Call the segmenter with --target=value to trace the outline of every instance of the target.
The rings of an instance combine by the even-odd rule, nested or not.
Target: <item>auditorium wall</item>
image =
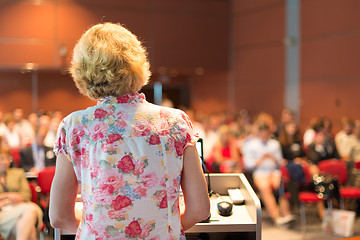
[[[108,21],[121,22],[136,34],[144,43],[148,50],[153,72],[151,83],[165,79],[164,85],[172,87],[179,86],[178,78],[184,79],[183,84],[187,86],[190,106],[203,111],[214,112],[224,110],[236,112],[243,108],[247,109],[253,114],[263,111],[274,115],[277,120],[284,105],[285,79],[285,48],[283,41],[285,34],[286,0],[187,0],[179,1],[157,0],[140,0],[134,1],[116,0],[42,0],[16,1],[0,0],[0,110],[9,111],[21,105],[27,113],[32,112],[32,73],[24,71],[26,63],[35,63],[39,85],[37,105],[39,109],[61,110],[65,113],[92,105],[94,103],[79,94],[69,75],[63,72],[69,64],[73,46],[84,30],[95,23]],[[359,98],[358,91],[360,84],[360,70],[358,66],[360,57],[360,23],[359,18],[360,2],[356,0],[302,0],[300,7],[300,121],[303,130],[312,116],[329,116],[338,130],[341,116],[360,118],[356,103]]]
[[[141,0],[134,1],[118,0],[104,0],[100,2],[93,0],[48,0],[12,1],[0,0],[0,111],[10,111],[16,106],[22,106],[27,114],[33,110],[32,97],[32,70],[36,70],[39,88],[37,103],[38,109],[60,110],[67,113],[77,109],[89,106],[92,102],[79,95],[69,76],[64,71],[69,65],[71,57],[71,52],[76,41],[88,27],[99,22],[120,22],[136,34],[148,49],[153,75],[151,82],[167,79],[163,84],[172,87],[179,86],[178,82],[173,83],[172,80],[184,75],[185,83],[188,87],[189,97],[192,104],[200,107],[212,102],[218,103],[208,111],[218,111],[227,109],[228,102],[222,99],[227,94],[228,68],[229,29],[230,23],[230,1],[204,0],[195,1]],[[195,80],[199,80],[203,84],[198,84]],[[34,65],[25,65],[32,62]]]

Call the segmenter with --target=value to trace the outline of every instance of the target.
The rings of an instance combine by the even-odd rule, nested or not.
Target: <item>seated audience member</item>
[[[317,129],[320,122],[320,118],[318,117],[312,117],[310,121],[309,126],[305,131],[303,137],[303,143],[304,149],[308,150],[307,149],[310,144],[314,142],[315,137],[316,133],[315,129]]]
[[[292,121],[294,121],[294,112],[292,110],[288,109],[283,109],[281,113],[281,118],[280,122],[277,126],[276,130],[274,134],[278,139],[280,132],[280,131],[285,123]]]
[[[39,118],[37,113],[33,112],[29,114],[27,119],[31,125],[33,129],[34,133],[36,128],[37,130]]]
[[[236,144],[234,138],[227,125],[222,125],[218,130],[218,140],[213,149],[213,154],[214,160],[212,166],[213,172],[231,173],[238,172],[242,172],[241,169],[240,158]]]
[[[277,204],[273,191],[279,189],[281,181],[281,174],[279,167],[283,162],[280,144],[278,141],[270,138],[271,134],[270,127],[265,123],[263,124],[259,124],[258,131],[258,136],[248,140],[244,143],[243,148],[244,165],[247,170],[253,171],[253,178],[255,186],[259,191],[263,202],[273,221],[280,226],[288,223],[294,220],[293,216],[290,213],[288,201],[282,195],[279,199],[279,207]]]
[[[327,130],[322,127],[321,127],[317,130],[315,138],[313,143],[308,146],[308,148],[307,157],[311,166],[310,167],[310,174],[314,175],[319,173],[317,166],[319,162],[324,160],[331,159],[340,159],[334,140],[330,137],[327,131]]]
[[[22,143],[21,147],[29,146],[33,141],[34,139],[35,133],[31,123],[26,119],[24,117],[23,109],[19,108],[16,108],[13,112],[14,119],[16,123],[16,125],[19,129],[20,131],[21,145]]]
[[[274,134],[276,130],[276,124],[274,118],[270,114],[262,112],[263,113],[258,114],[255,119],[252,128],[252,132],[253,136],[257,136],[257,133],[260,125],[264,125],[265,124],[269,127],[270,133],[270,138],[274,138]]]
[[[3,116],[3,112],[1,110],[0,113],[0,135],[1,137],[4,136],[5,132],[6,132],[7,128],[4,122]]]
[[[290,177],[289,181],[286,184],[287,188],[291,194],[291,203],[295,206],[299,205],[298,199],[298,195],[300,187],[305,181],[305,175],[301,164],[305,157],[305,153],[303,149],[302,143],[302,139],[300,137],[299,130],[294,120],[283,123],[283,124],[279,132],[279,140],[281,147],[285,165]]]
[[[47,134],[44,140],[44,145],[52,148],[54,145],[56,138],[57,129],[62,119],[62,114],[54,113],[51,118],[49,124],[49,126]]]
[[[11,113],[7,113],[4,118],[4,122],[7,128],[4,135],[4,141],[6,145],[9,149],[19,149],[21,146],[20,130],[18,126],[17,126],[14,118],[12,114]]]
[[[56,158],[51,147],[44,146],[44,139],[47,133],[47,129],[45,127],[41,127],[36,130],[35,140],[32,145],[25,148],[21,149],[20,154],[21,157],[20,162],[20,166],[27,172],[38,172],[49,166],[56,166]]]
[[[341,158],[345,160],[349,158],[350,145],[349,143],[351,136],[352,138],[352,133],[354,125],[353,121],[350,119],[346,117],[345,117],[341,119],[342,130],[338,132],[335,136],[335,141],[337,149]]]
[[[349,157],[345,159],[346,163],[347,163],[349,176],[348,184],[354,186],[360,187],[360,134],[360,120],[356,120],[354,123],[354,127],[352,136],[350,137],[349,144],[350,151],[349,152]]]
[[[10,168],[11,160],[10,153],[8,149],[4,147],[0,147],[0,234],[4,239],[8,239],[11,235],[17,239],[28,239],[35,240],[37,233],[36,228],[40,228],[42,225],[42,210],[34,203],[30,202],[31,192],[26,178],[25,177],[23,169],[17,168]]]

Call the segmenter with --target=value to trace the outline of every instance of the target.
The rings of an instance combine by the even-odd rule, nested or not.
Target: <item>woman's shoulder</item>
[[[95,112],[94,111],[95,106],[85,109],[81,110],[79,110],[75,111],[69,114],[63,118],[62,123],[66,125],[68,124],[72,125],[77,122],[81,122],[84,118],[85,117],[91,113]]]

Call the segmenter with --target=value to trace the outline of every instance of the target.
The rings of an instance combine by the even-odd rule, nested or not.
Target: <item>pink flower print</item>
[[[146,197],[147,189],[142,187],[143,186],[140,186],[136,188],[133,190],[137,193],[136,194],[142,197]]]
[[[174,187],[170,187],[167,193],[168,193],[169,199],[170,201],[176,199],[178,196],[178,192],[176,188]]]
[[[161,109],[160,112],[160,118],[164,119],[168,119],[171,118],[171,113],[168,111],[164,109]]]
[[[87,168],[89,167],[89,163],[90,161],[89,156],[89,152],[85,150],[87,149],[83,148],[81,150],[81,163],[82,167]]]
[[[85,135],[85,131],[81,128],[74,128],[72,132],[72,135],[76,135],[80,137],[83,137]]]
[[[62,149],[65,144],[66,146],[66,133],[64,129],[62,129],[60,135],[60,137],[58,141],[59,149]]]
[[[174,178],[173,181],[173,185],[177,190],[180,186],[180,181],[178,179]]]
[[[158,180],[158,179],[155,173],[154,172],[152,173],[148,173],[150,174],[143,175],[142,180],[144,187],[150,188],[155,186],[157,184]]]
[[[161,200],[159,206],[159,208],[167,208],[168,204],[167,206],[167,196],[165,195]]]
[[[108,115],[110,115],[114,114],[115,111],[111,105],[107,108],[106,107],[106,111]]]
[[[129,95],[123,95],[125,96],[117,97],[117,102],[120,103],[128,103],[130,98]]]
[[[123,217],[124,217],[125,213],[123,210],[110,210],[108,213],[109,218],[112,219],[119,219]]]
[[[93,192],[93,194],[94,202],[98,204],[107,205],[111,205],[113,201],[113,196],[109,195],[108,193],[103,191],[99,189],[99,190]]]
[[[111,170],[106,172],[106,176],[104,176],[100,177],[98,182],[99,188],[101,185],[104,189],[109,189],[106,187],[102,185],[109,185],[113,187],[115,189],[119,189],[119,188],[124,186],[124,183],[123,176],[119,174],[117,170]]]
[[[182,115],[181,113],[181,115],[183,119],[192,130],[193,128],[193,126],[188,116],[183,113]]]
[[[113,185],[107,184],[101,184],[100,186],[99,184],[99,189],[105,193],[110,194],[108,195],[112,195],[114,191],[114,189],[115,189]]]
[[[73,135],[70,141],[71,146],[78,145],[80,142],[80,138],[81,140],[80,136],[76,135],[75,136]]]
[[[182,156],[183,154],[183,146],[184,148],[182,141],[178,140],[180,141],[176,141],[174,144],[176,152],[178,156]]]
[[[151,228],[152,227],[148,224],[145,224],[141,226],[142,232],[139,236],[142,240],[143,239],[149,236]]]
[[[95,141],[103,139],[106,133],[107,127],[107,125],[102,122],[98,122],[91,130],[90,128],[91,136],[92,140]]]
[[[139,163],[135,164],[135,168],[133,172],[135,176],[136,175],[139,175],[143,173],[144,171],[144,162],[142,161]]]
[[[105,110],[98,108],[100,109],[96,109],[94,113],[95,119],[102,119],[106,117],[107,113]]]
[[[98,176],[100,172],[101,168],[98,166],[96,167],[90,166],[90,171],[91,171],[90,175],[91,173],[91,178],[94,178]]]
[[[123,120],[119,120],[118,122],[117,120],[116,126],[120,128],[125,128],[127,125],[125,121]]]
[[[111,133],[106,140],[107,143],[111,144],[117,141],[122,139],[122,136],[119,134]]]
[[[135,220],[131,222],[125,229],[125,233],[129,235],[129,236],[134,238],[141,234],[142,231],[140,225],[138,221]]]
[[[111,152],[113,152],[117,150],[117,145],[115,144],[111,144],[106,143],[102,144],[101,148],[104,153]]]
[[[171,128],[166,120],[162,120],[161,122],[160,131],[160,135],[165,136],[163,135],[167,135],[171,132],[170,131]]]
[[[134,135],[137,136],[147,136],[149,132],[150,134],[151,129],[148,122],[137,122],[134,127]]]
[[[162,187],[166,188],[166,180],[167,179],[163,178],[159,181],[161,181],[160,184]]]
[[[86,215],[86,220],[91,222],[95,219],[93,219],[93,214],[89,214],[91,215]]]
[[[185,142],[187,143],[191,143],[191,139],[192,141],[191,136],[189,133],[186,133],[186,138]]]
[[[112,201],[111,205],[114,209],[115,210],[121,210],[121,209],[126,207],[132,204],[132,203],[131,199],[130,199],[124,195],[118,195],[115,200]]]
[[[125,173],[129,173],[136,168],[135,167],[135,166],[130,155],[125,155],[118,163],[117,168],[121,170]]]
[[[152,145],[157,145],[161,143],[160,140],[160,139],[159,135],[151,135],[149,140],[149,144]]]

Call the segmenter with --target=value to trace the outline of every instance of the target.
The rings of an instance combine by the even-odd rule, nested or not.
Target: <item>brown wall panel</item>
[[[0,44],[0,65],[3,69],[4,67],[17,68],[24,67],[26,63],[35,63],[42,68],[50,68],[54,67],[54,63],[61,57],[56,58],[55,51],[59,51],[51,42],[33,43],[28,44],[24,43],[17,43],[11,42],[13,43],[4,43]]]
[[[303,81],[308,81],[320,79],[344,79],[356,77],[360,77],[359,59],[360,53],[360,34],[356,35],[342,36],[322,38],[314,40],[302,41],[302,57],[301,61]]]
[[[0,111],[6,112],[11,111],[18,107],[25,107],[27,112],[32,110],[32,95],[31,91],[32,77],[30,73],[25,73],[23,74],[18,71],[5,71],[7,72],[2,71],[0,77]]]
[[[360,119],[360,112],[356,110],[359,99],[360,75],[359,65],[360,51],[360,25],[359,18],[360,2],[355,0],[338,1],[332,0],[328,1],[320,0],[309,1],[305,0],[301,2],[301,33],[302,37],[301,48],[301,115],[300,123],[303,129],[308,125],[311,117],[318,116],[326,116],[330,118],[334,125],[334,133],[340,129],[339,121],[343,116],[347,116]]]
[[[246,109],[253,115],[263,112],[270,113],[274,118],[278,120],[283,104],[283,89],[281,84],[277,84],[270,81],[261,83],[254,83],[250,80],[245,80],[237,86],[236,97],[236,104],[237,110]]]
[[[235,55],[235,61],[236,65],[235,72],[235,79],[241,80],[246,79],[253,82],[260,83],[267,81],[275,81],[274,84],[281,84],[284,79],[284,66],[285,62],[284,57],[285,52],[282,44],[272,46],[268,47],[262,47],[237,51]]]
[[[360,17],[359,13],[360,5],[360,1],[356,0],[345,0],[340,2],[336,0],[302,0],[301,3],[301,30],[303,38],[310,38],[315,36],[324,35],[338,34],[342,32],[352,31],[355,29],[360,30]]]
[[[234,14],[234,36],[235,48],[241,47],[243,45],[249,45],[248,48],[256,44],[270,42],[277,42],[282,41],[285,35],[285,23],[284,19],[285,15],[285,10],[284,5],[277,5],[273,6],[271,5],[268,7],[260,10],[247,13],[243,12],[239,14]]]
[[[301,117],[300,121],[303,129],[307,126],[311,118],[317,116],[326,116],[330,118],[334,125],[334,132],[338,131],[340,127],[340,121],[341,117],[346,116],[355,119],[360,119],[360,113],[357,108],[360,97],[359,93],[360,85],[360,78],[356,80],[345,81],[331,81],[327,80],[323,81],[319,81],[303,82],[301,92],[302,100],[303,98],[301,109]]]
[[[0,2],[0,38],[26,38],[49,39],[53,39],[55,34],[55,28],[54,30],[55,22],[55,8],[53,4],[43,4],[39,5],[22,2],[11,3],[7,2]]]
[[[192,102],[191,106],[195,109],[200,110],[204,112],[210,113],[223,111],[228,109],[228,71],[208,71],[210,72],[205,72],[205,74],[201,76],[193,76],[191,83],[191,100]]]
[[[233,1],[233,10],[234,16],[233,20],[234,46],[234,66],[233,70],[234,80],[234,85],[233,92],[235,100],[234,106],[236,111],[245,108],[253,115],[263,111],[271,114],[277,119],[284,105],[284,95],[285,49],[282,43],[285,33],[285,1],[242,1]]]
[[[251,0],[240,0],[242,1],[237,0],[233,0],[233,9],[234,13],[245,12],[255,11],[259,9],[266,8],[270,6],[281,5],[282,5],[286,2],[283,0],[259,0],[255,1]]]
[[[0,0],[0,66],[0,85],[5,78],[15,82],[23,79],[18,71],[25,63],[32,62],[37,63],[40,69],[38,73],[39,84],[38,107],[47,110],[60,110],[66,113],[92,105],[93,102],[80,95],[68,75],[61,75],[60,69],[69,66],[73,47],[77,40],[88,27],[99,22],[108,21],[120,22],[126,26],[140,38],[148,48],[152,71],[156,74],[160,66],[176,70],[180,74],[193,76],[196,67],[202,67],[206,73],[206,84],[214,87],[208,91],[204,91],[204,86],[196,85],[201,91],[197,92],[191,91],[195,96],[191,95],[192,105],[205,107],[202,99],[214,99],[218,104],[213,109],[223,109],[227,107],[228,102],[226,98],[228,86],[226,81],[222,83],[220,91],[218,85],[218,76],[227,75],[228,61],[230,14],[230,3],[226,1],[194,1],[190,0],[180,1],[153,0],[125,1],[103,0],[105,1],[84,0],[72,1],[68,0],[56,1],[43,1],[37,4],[31,1],[24,1],[9,2]],[[23,88],[5,86],[2,90],[7,93],[1,97],[1,104],[9,99],[13,102],[9,105],[2,104],[3,108],[9,112],[20,103],[27,113],[32,111],[31,94],[31,87]],[[62,45],[66,46],[67,54],[64,59],[60,54],[60,49]],[[7,77],[6,69],[15,69],[17,73]],[[15,22],[10,24],[9,19]],[[31,14],[37,15],[31,18]]]

